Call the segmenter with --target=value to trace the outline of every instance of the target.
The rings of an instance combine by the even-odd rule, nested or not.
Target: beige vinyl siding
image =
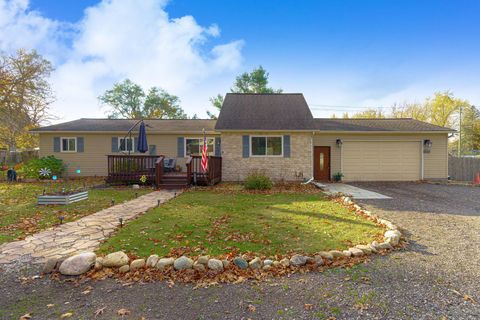
[[[331,146],[331,174],[341,171],[341,148],[336,147],[336,140],[341,139],[344,141],[415,141],[419,143],[426,139],[430,139],[432,143],[431,153],[423,153],[424,173],[424,179],[446,179],[448,176],[447,151],[448,133],[442,133],[409,134],[383,133],[322,133],[316,132],[313,138],[313,146]]]
[[[422,160],[421,153],[421,142],[409,141],[345,141],[342,146],[343,159],[342,160],[342,170],[345,181],[415,181],[421,179],[421,164]]]
[[[257,171],[262,172],[276,181],[298,181],[312,176],[312,163],[313,159],[312,148],[312,133],[273,132],[223,133],[222,135],[222,180],[227,181],[243,181],[250,172]],[[268,156],[257,156],[244,158],[242,152],[243,148],[242,135],[257,136],[269,136],[290,135],[290,157]]]
[[[123,134],[116,134],[64,133],[59,132],[54,134],[50,133],[40,133],[40,157],[52,155],[63,160],[68,166],[68,171],[70,175],[76,175],[75,170],[80,167],[81,172],[80,176],[105,176],[108,174],[107,165],[107,155],[112,154],[111,149],[112,137],[123,137]],[[185,136],[180,134],[159,134],[147,133],[147,140],[149,145],[156,145],[156,154],[177,159],[177,165],[182,166],[182,171],[186,170],[185,165],[186,157],[177,157],[177,138]],[[53,147],[53,141],[54,137],[84,137],[84,152],[73,152],[69,153],[59,152],[54,152]],[[203,137],[199,136],[189,134],[184,137]],[[209,137],[214,137],[219,135],[206,135]]]

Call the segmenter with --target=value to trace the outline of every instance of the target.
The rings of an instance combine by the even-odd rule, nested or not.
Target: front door
[[[330,181],[330,147],[326,146],[321,146],[319,147],[314,147],[314,179],[320,181]]]

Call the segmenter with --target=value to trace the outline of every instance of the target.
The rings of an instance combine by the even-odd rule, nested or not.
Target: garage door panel
[[[412,181],[421,179],[421,153],[420,142],[406,141],[361,141],[345,141],[342,147],[342,170],[344,174],[344,180],[349,181]]]

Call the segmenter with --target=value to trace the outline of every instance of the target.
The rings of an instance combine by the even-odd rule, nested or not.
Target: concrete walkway
[[[349,195],[355,199],[360,199],[364,200],[369,199],[392,199],[385,195],[375,192],[357,187],[346,184],[340,183],[329,183],[322,186],[322,187],[326,193],[331,195],[340,193],[345,195]]]
[[[139,215],[156,206],[159,200],[163,203],[174,197],[175,192],[180,195],[181,191],[171,191],[163,190],[161,191],[155,191],[132,200],[100,211],[75,221],[63,224],[46,230],[27,237],[23,240],[7,243],[0,246],[0,264],[9,263],[20,261],[39,263],[45,262],[48,258],[64,258],[79,252],[96,250],[101,242],[117,229],[120,223],[119,218],[123,218],[123,222],[134,219]]]

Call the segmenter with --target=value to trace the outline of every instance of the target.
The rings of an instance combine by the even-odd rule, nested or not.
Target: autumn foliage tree
[[[0,144],[7,148],[11,151],[15,151],[18,147],[23,148],[30,148],[38,145],[36,138],[28,132],[29,130],[39,126],[53,117],[49,113],[49,106],[54,100],[53,92],[49,83],[48,79],[54,69],[51,63],[40,55],[35,50],[27,51],[22,49],[13,54],[2,54],[0,57]]]

